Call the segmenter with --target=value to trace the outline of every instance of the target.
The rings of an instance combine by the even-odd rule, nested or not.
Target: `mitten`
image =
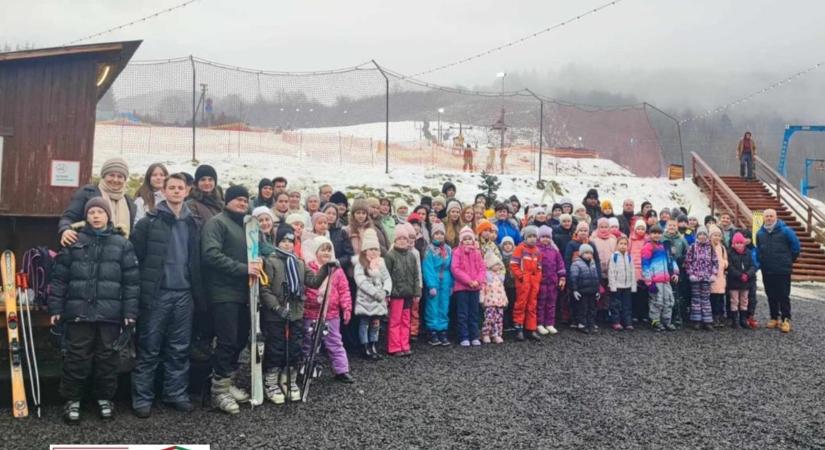
[[[747,283],[749,279],[748,275],[745,273],[743,273],[740,278],[743,283]]]
[[[429,293],[430,297],[435,297],[437,294],[437,290],[435,288],[431,288],[430,290],[429,288]]]
[[[580,300],[582,296],[578,291],[574,291],[573,295],[576,301],[578,301]]]
[[[648,292],[651,294],[656,294],[658,291],[657,285],[655,283],[651,283],[648,288]]]

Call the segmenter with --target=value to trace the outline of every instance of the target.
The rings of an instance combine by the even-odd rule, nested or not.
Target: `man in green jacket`
[[[667,222],[665,231],[662,238],[663,244],[670,252],[672,258],[677,264],[680,273],[683,273],[683,265],[689,244],[679,231],[678,222],[675,217],[671,217]],[[674,303],[672,317],[672,323],[677,326],[682,326],[683,320],[687,320],[690,306],[690,285],[688,277],[680,277],[679,283],[674,290]]]
[[[248,300],[248,281],[250,276],[257,277],[261,270],[261,262],[247,262],[246,240],[243,221],[249,206],[249,192],[242,186],[233,186],[225,191],[225,210],[212,218],[203,226],[201,241],[201,265],[207,293],[211,302],[217,343],[214,353],[211,399],[214,407],[233,415],[239,412],[238,402],[249,401],[246,393],[232,385],[232,373],[238,369],[238,357],[247,343],[250,326],[250,318]]]

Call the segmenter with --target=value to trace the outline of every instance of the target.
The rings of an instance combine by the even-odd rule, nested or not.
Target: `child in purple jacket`
[[[687,250],[684,267],[691,284],[691,305],[690,320],[694,322],[693,329],[699,329],[701,324],[705,330],[711,331],[713,320],[712,310],[710,300],[710,284],[718,272],[719,262],[710,242],[707,228],[699,227],[696,233],[696,242]]]
[[[537,305],[537,330],[541,335],[556,334],[555,321],[556,306],[559,289],[564,289],[566,281],[566,271],[563,258],[552,239],[552,228],[543,224],[538,230],[539,241],[538,245],[541,255],[542,274]]]

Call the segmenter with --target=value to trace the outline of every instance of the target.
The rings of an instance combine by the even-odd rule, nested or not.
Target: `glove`
[[[437,290],[434,288],[429,289],[429,293],[428,291],[430,297],[435,297],[437,294]]]
[[[648,288],[648,292],[651,294],[656,294],[658,291],[658,289],[655,283],[651,283]]]
[[[601,293],[597,292],[595,295],[595,299],[598,300],[601,298]]]
[[[582,300],[581,299],[582,295],[577,291],[574,291],[573,295],[576,301]]]
[[[340,267],[340,263],[336,260],[330,260],[332,261],[328,261],[325,265],[326,268],[331,271],[339,267]]]
[[[745,273],[743,273],[740,278],[743,283],[747,283],[749,279],[748,275]]]

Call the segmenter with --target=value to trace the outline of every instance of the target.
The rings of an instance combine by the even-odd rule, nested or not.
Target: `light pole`
[[[438,128],[437,145],[441,146],[442,133],[441,126],[441,116],[444,112],[444,108],[438,108],[437,113],[438,111],[438,123],[437,130]]]

